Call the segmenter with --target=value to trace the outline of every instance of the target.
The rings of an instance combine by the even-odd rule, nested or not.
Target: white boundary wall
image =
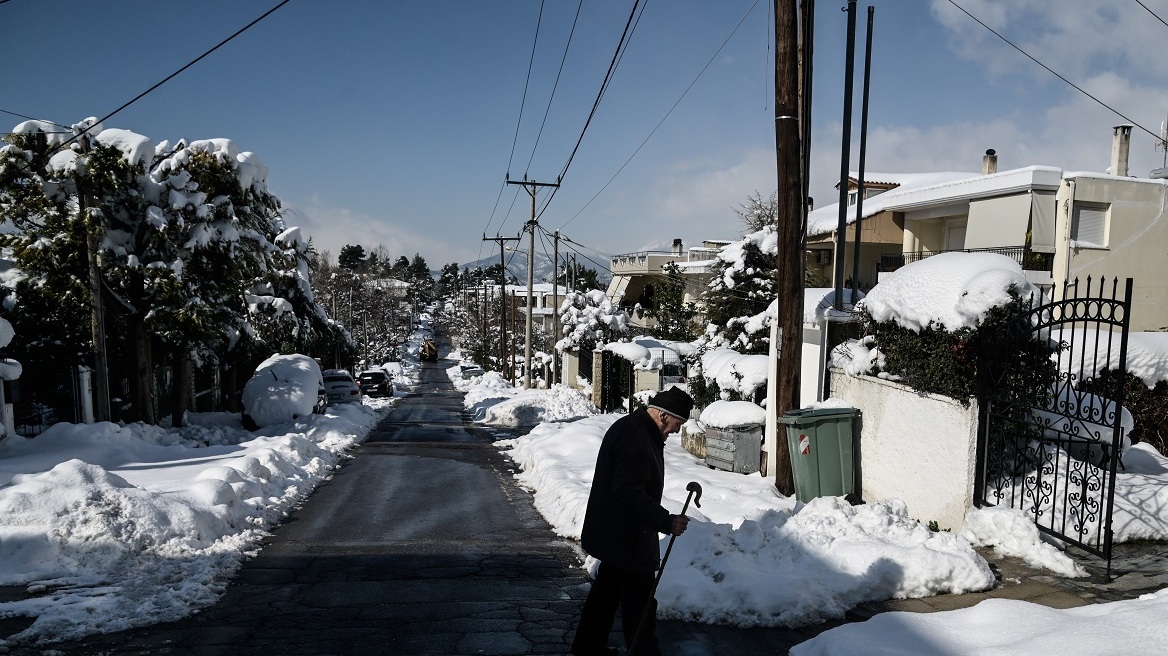
[[[963,526],[966,511],[972,506],[976,464],[977,403],[973,399],[968,407],[949,397],[921,393],[900,384],[869,376],[850,377],[838,369],[831,372],[832,397],[840,399],[861,410],[860,462],[862,481],[862,498],[867,502],[893,497],[905,501],[910,516],[922,522],[936,521],[940,528],[957,531]]]

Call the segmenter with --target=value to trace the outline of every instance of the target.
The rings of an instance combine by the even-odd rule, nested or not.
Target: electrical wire
[[[563,70],[583,3],[583,0],[578,0],[578,4],[575,16],[564,49],[562,57],[544,115],[526,168],[529,170],[546,124],[547,120]]]
[[[537,18],[537,22],[525,83],[522,99],[510,156],[507,167],[507,175],[509,177],[523,116],[534,62],[534,58],[537,50],[540,29],[542,22],[542,15],[545,3],[541,0],[539,13]]]
[[[979,19],[954,0],[948,0],[948,2],[1003,41],[1028,58],[1067,84],[1124,120],[1147,133],[1160,142],[1160,136],[1117,110],[1083,89],[1049,67]]]
[[[640,144],[601,188],[588,201],[580,210],[561,225],[561,229],[565,227],[587,209],[608,187],[623,171],[647,143],[668,118],[698,81],[745,22],[758,5],[761,0],[756,0],[743,16],[730,33],[691,82]]]
[[[594,252],[603,255],[600,251],[587,246],[561,234],[560,239],[568,248],[596,266],[597,270],[605,272],[611,275],[616,275],[609,266],[601,263],[581,252],[575,246],[583,248]],[[712,290],[707,288],[703,293],[709,298],[746,301],[756,301],[760,299],[748,293],[740,292],[734,289]],[[678,282],[689,282],[689,277],[684,274],[673,275],[663,272],[648,274],[644,277],[656,280]]]
[[[2,113],[29,120],[43,122],[63,129],[61,132],[53,132],[53,134],[68,133],[72,133],[72,128],[49,120],[41,119],[2,109],[0,109],[0,113]],[[4,133],[7,134],[14,134],[12,133]]]
[[[631,29],[638,14],[638,10],[641,6],[641,0],[635,0],[630,14],[604,78],[578,139],[556,181],[561,181],[566,174],[579,148],[616,69],[618,63],[631,35]],[[537,216],[537,220],[550,203],[560,187],[554,187],[544,203],[544,207]]]
[[[165,78],[97,121],[92,125],[51,150],[50,152],[55,152],[65,147],[87,133],[94,127],[101,124],[169,81],[258,23],[288,3],[291,0],[281,0],[279,3],[213,47]]]
[[[526,98],[529,88],[542,20],[542,15],[545,3],[541,0],[540,9],[537,19],[537,23],[530,56],[520,108],[507,167],[507,174],[504,182],[501,186],[487,224],[483,231],[484,235],[489,230],[494,221],[496,211],[503,192],[507,185],[506,181],[510,176],[510,171],[513,161],[526,104]],[[510,208],[500,224],[500,229],[506,222],[515,203],[514,197]]]
[[[1138,4],[1146,10],[1159,21],[1166,26],[1168,26],[1168,22],[1166,22],[1164,18],[1161,17],[1148,7],[1140,0],[1133,0]]]

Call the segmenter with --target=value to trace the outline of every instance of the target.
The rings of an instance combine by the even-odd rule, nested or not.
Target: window
[[[1108,207],[1104,205],[1076,204],[1073,212],[1071,230],[1072,246],[1105,248],[1107,244],[1108,228]]]

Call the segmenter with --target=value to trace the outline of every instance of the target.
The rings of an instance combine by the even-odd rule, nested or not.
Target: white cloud
[[[453,248],[447,237],[436,239],[423,231],[385,217],[376,217],[346,208],[324,206],[315,195],[306,207],[285,206],[285,218],[287,225],[299,225],[306,237],[310,237],[317,251],[329,251],[334,262],[344,244],[360,244],[368,252],[381,245],[395,258],[401,254],[411,259],[414,253],[421,254],[433,269],[451,261],[471,261],[475,256],[465,248]],[[441,252],[436,252],[435,246],[441,246]]]

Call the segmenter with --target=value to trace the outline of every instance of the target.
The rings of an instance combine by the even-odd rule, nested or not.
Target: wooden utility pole
[[[506,183],[523,185],[530,196],[530,219],[525,228],[530,234],[527,269],[527,291],[526,314],[525,347],[525,365],[524,388],[529,390],[531,386],[532,354],[533,328],[532,306],[533,302],[533,280],[535,233],[537,225],[536,212],[536,195],[539,187],[559,187],[559,183],[541,183],[534,181],[528,181],[525,176],[524,181],[512,181],[507,178]]]
[[[493,241],[498,242],[500,250],[500,264],[501,268],[499,276],[500,294],[500,307],[501,311],[500,320],[500,367],[504,367],[507,358],[506,337],[507,332],[506,319],[506,276],[505,243],[509,241],[518,241],[519,237],[504,237],[497,235],[493,238],[487,238],[484,233],[483,241]]]
[[[805,154],[800,126],[810,118],[800,100],[799,45],[797,0],[774,0],[776,44],[775,59],[775,124],[777,175],[776,215],[778,243],[776,283],[780,348],[776,368],[777,395],[775,412],[780,416],[788,410],[800,407],[801,356],[804,280],[803,270],[805,221],[804,176]],[[781,494],[790,496],[794,491],[789,446],[784,435],[776,438],[775,484]],[[803,0],[803,12],[813,11],[811,0]],[[805,57],[804,66],[811,61]]]
[[[92,386],[95,421],[108,421],[110,417],[110,402],[108,376],[108,361],[106,347],[106,336],[104,322],[104,287],[98,257],[98,237],[95,226],[91,225],[86,186],[82,174],[78,173],[76,179],[80,219],[86,234],[86,256],[91,309],[91,336],[93,343],[94,364]],[[82,134],[78,141],[84,154],[89,154],[89,136]]]

